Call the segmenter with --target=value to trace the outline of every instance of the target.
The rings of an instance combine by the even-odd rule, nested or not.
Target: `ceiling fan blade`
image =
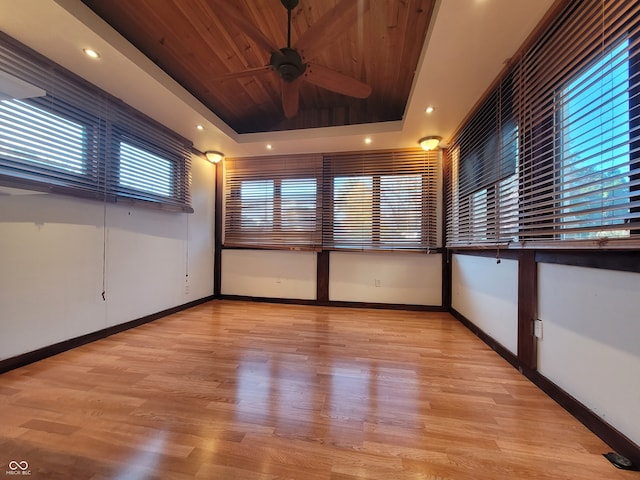
[[[295,46],[305,60],[309,60],[314,58],[342,33],[347,30],[368,10],[370,5],[369,0],[341,0],[335,7],[324,15],[299,37]]]
[[[256,76],[266,72],[272,71],[272,67],[269,65],[264,66],[252,68],[237,72],[232,72],[210,78],[210,80],[215,81],[222,81],[224,80],[241,78],[251,76]]]
[[[366,98],[371,94],[372,90],[370,86],[365,83],[326,67],[314,64],[308,64],[303,77],[307,82],[328,90],[345,95],[358,98]]]
[[[259,29],[248,20],[244,14],[231,4],[235,3],[228,0],[213,0],[218,10],[223,14],[221,17],[232,22],[261,47],[268,52],[272,53],[280,51],[277,45],[263,34]]]
[[[291,82],[281,81],[282,95],[282,102],[284,113],[286,118],[293,118],[297,114],[299,106],[299,92],[301,79],[299,78]]]

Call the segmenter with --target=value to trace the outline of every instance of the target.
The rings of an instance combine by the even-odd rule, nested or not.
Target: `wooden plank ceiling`
[[[273,70],[237,78],[219,78],[225,75],[270,64],[271,52],[252,39],[220,10],[234,8],[278,48],[287,47],[287,11],[280,0],[83,0],[83,2],[238,133],[248,133],[392,121],[402,119],[434,6],[435,0],[301,0],[292,13],[291,45],[295,47],[297,39],[327,13],[343,1],[357,3],[361,14],[357,22],[337,35],[325,35],[323,46],[314,58],[304,59],[364,82],[371,87],[371,94],[364,99],[350,97],[321,88],[303,80],[300,85],[298,113],[290,119],[284,116],[281,95],[281,79]],[[228,5],[220,9],[219,1]]]

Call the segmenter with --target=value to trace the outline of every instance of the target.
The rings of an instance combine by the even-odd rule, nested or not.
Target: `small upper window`
[[[165,197],[169,197],[173,195],[173,172],[174,166],[172,162],[155,154],[124,142],[120,142],[119,186],[131,189]]]
[[[156,207],[172,211],[192,212],[190,193],[192,146],[191,142],[100,89],[4,34],[0,32],[0,76],[25,87],[15,94],[20,98],[1,95],[0,106],[0,184],[19,188],[111,202],[123,201],[147,207]]]
[[[21,100],[5,100],[0,102],[0,157],[9,161],[14,164],[34,164],[45,169],[53,169],[61,173],[82,174],[86,173],[85,139],[86,135],[84,126],[70,120],[46,111]]]

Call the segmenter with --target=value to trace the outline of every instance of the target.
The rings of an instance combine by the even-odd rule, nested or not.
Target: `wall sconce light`
[[[218,163],[224,158],[224,154],[220,152],[216,151],[208,151],[206,153],[205,151],[205,156],[209,162],[216,164]]]
[[[433,150],[438,147],[440,142],[443,139],[439,136],[429,136],[421,138],[418,142],[423,150],[428,151]]]

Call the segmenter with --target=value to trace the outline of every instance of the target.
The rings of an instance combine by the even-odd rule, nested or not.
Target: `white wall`
[[[539,264],[538,270],[539,294],[538,317],[543,320],[543,338],[538,344],[538,363],[540,373],[555,383],[635,442],[640,445],[640,416],[637,411],[640,406],[640,319],[638,311],[638,296],[640,292],[640,274],[549,264]]]
[[[517,355],[518,305],[518,262],[514,260],[502,259],[499,264],[492,258],[464,255],[452,255],[452,307],[487,334],[513,353]]]
[[[145,316],[213,294],[213,247],[214,165],[194,157],[192,189],[195,214],[171,213],[135,207],[109,204],[105,207],[99,202],[0,187],[0,359],[8,358],[65,340]],[[103,280],[107,299],[102,300]],[[188,289],[185,280],[187,271],[189,275]]]
[[[354,253],[330,252],[329,299],[333,301],[341,301],[440,306],[442,293],[441,278],[441,258],[439,254],[424,255],[408,254]],[[258,297],[315,300],[317,291],[317,254],[312,252],[229,249],[222,251],[222,294]],[[374,286],[376,278],[379,282],[379,287]]]
[[[330,252],[329,299],[333,301],[345,301],[371,303],[442,306],[442,258],[440,254],[422,254],[343,252]]]
[[[316,252],[265,250],[229,250],[222,250],[222,278],[221,293],[227,295],[237,295],[270,298],[297,299],[312,300],[316,298],[317,258]]]

